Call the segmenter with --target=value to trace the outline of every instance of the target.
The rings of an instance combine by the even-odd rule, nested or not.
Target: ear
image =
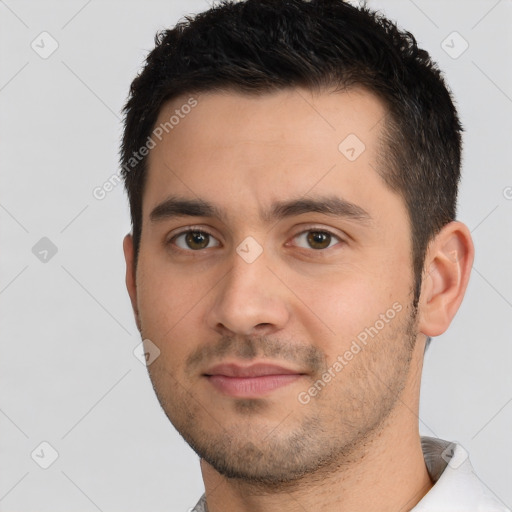
[[[455,221],[446,225],[430,243],[425,256],[424,269],[419,306],[419,328],[422,333],[428,336],[438,336],[447,330],[461,303],[465,293],[471,272],[474,256],[474,247],[469,230],[463,223]]]
[[[137,304],[136,277],[136,270],[134,264],[134,253],[133,238],[131,234],[127,234],[124,238],[123,243],[123,248],[126,265],[126,285],[131,302],[137,327],[140,333],[141,330],[139,314]]]

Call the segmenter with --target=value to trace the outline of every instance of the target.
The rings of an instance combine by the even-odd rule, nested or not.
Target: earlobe
[[[128,294],[129,294],[133,310],[137,327],[140,333],[141,328],[137,304],[136,275],[134,261],[134,253],[133,238],[131,234],[127,234],[124,238],[123,243],[123,248],[126,265],[126,278],[125,278]]]
[[[425,259],[420,306],[420,331],[427,336],[437,336],[446,331],[457,311],[465,294],[470,275],[474,257],[474,248],[469,229],[464,224],[455,221],[448,224],[443,228],[429,245]]]

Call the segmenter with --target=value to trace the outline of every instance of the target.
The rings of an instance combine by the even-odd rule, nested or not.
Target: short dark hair
[[[451,95],[438,68],[425,50],[418,48],[414,35],[401,29],[383,15],[364,6],[356,7],[341,0],[250,0],[235,2],[226,1],[196,16],[186,16],[171,29],[158,32],[155,37],[155,48],[148,54],[143,70],[132,83],[128,100],[124,108],[125,126],[120,155],[123,176],[130,204],[136,264],[140,244],[142,220],[142,200],[148,158],[134,160],[133,156],[148,140],[164,102],[185,94],[231,90],[248,94],[260,94],[300,86],[313,91],[333,90],[340,91],[360,86],[376,95],[384,104],[387,114],[382,124],[382,142],[377,170],[389,187],[403,197],[409,214],[411,229],[413,271],[415,277],[414,306],[419,297],[425,253],[429,242],[445,224],[455,219],[458,182],[460,178],[461,140],[462,129]]]

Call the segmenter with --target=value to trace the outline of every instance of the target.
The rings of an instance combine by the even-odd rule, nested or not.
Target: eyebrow
[[[358,205],[336,196],[323,196],[318,198],[308,199],[301,198],[274,202],[268,211],[262,212],[260,216],[261,220],[267,224],[287,218],[307,213],[318,213],[341,218],[345,218],[362,222],[366,222],[372,219],[369,213]],[[206,217],[217,218],[226,223],[227,217],[226,212],[214,204],[201,199],[190,199],[172,196],[156,206],[150,213],[151,223],[178,217]]]

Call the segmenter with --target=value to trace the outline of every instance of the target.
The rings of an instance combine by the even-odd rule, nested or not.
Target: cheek
[[[141,312],[151,324],[158,323],[162,319],[168,319],[167,321],[182,317],[192,308],[193,302],[198,300],[197,296],[206,293],[208,288],[204,281],[195,271],[170,265],[161,250],[149,248],[140,256],[137,280],[137,290],[138,302]]]
[[[165,371],[177,376],[182,369],[183,361],[199,342],[204,342],[209,339],[207,329],[203,321],[205,309],[215,291],[215,283],[218,282],[221,269],[213,269],[209,272],[197,272],[197,266],[194,270],[171,266],[164,256],[160,258],[157,251],[148,251],[139,261],[139,269],[137,277],[137,297],[143,337],[149,339],[159,347],[161,355],[151,366],[156,376],[162,370],[161,366],[165,361]]]
[[[180,380],[179,373],[185,359],[189,352],[192,345],[190,337],[194,334],[190,328],[191,323],[190,319],[194,313],[193,308],[182,294],[169,287],[164,280],[158,280],[152,283],[145,283],[143,290],[139,297],[139,311],[141,322],[141,334],[144,339],[149,339],[157,346],[160,351],[159,357],[151,364],[150,369],[151,376],[166,383],[168,379],[174,380],[174,378]]]
[[[310,340],[330,357],[334,357],[345,350],[360,334],[378,322],[378,327],[382,322],[381,315],[395,316],[395,310],[404,308],[407,301],[408,288],[406,280],[390,273],[374,272],[366,272],[361,269],[352,269],[348,273],[346,269],[341,273],[332,272],[329,277],[314,280],[296,279],[290,287],[294,290],[300,290],[301,303],[297,306],[301,312],[298,321],[308,332]]]
[[[167,270],[154,265],[143,265],[137,280],[137,299],[143,337],[148,338],[159,346],[161,351],[165,351],[169,344],[184,345],[178,341],[182,336],[184,326],[190,325],[190,319],[194,314],[194,305],[200,300],[189,290],[195,290],[194,283],[190,283],[190,278],[174,275]]]

